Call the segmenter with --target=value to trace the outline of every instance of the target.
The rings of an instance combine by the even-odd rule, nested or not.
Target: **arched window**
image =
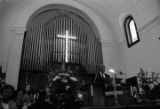
[[[125,19],[124,26],[126,37],[126,39],[128,47],[130,47],[139,42],[140,40],[137,30],[136,24],[132,16],[131,15],[129,16]]]

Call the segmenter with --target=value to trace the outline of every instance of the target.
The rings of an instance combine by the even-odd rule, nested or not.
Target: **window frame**
[[[140,38],[137,30],[137,26],[135,21],[133,17],[130,15],[126,17],[124,23],[124,27],[126,39],[127,44],[128,48],[129,48],[136,44],[140,41]],[[133,21],[135,28],[137,36],[137,40],[135,41],[133,41],[133,39],[131,31],[130,24],[132,21]]]

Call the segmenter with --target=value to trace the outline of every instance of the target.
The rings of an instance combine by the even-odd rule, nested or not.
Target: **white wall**
[[[12,29],[15,27],[20,27],[21,30],[25,29],[26,24],[31,15],[38,9],[41,7],[51,3],[62,3],[77,7],[78,8],[83,11],[92,19],[96,26],[100,35],[101,40],[102,44],[103,56],[104,65],[106,66],[106,73],[110,73],[108,71],[109,68],[113,68],[118,71],[122,71],[126,73],[129,77],[136,75],[139,71],[139,67],[145,68],[143,70],[154,71],[159,72],[160,70],[159,65],[160,67],[160,40],[157,38],[160,37],[160,22],[158,17],[159,13],[159,10],[155,1],[153,2],[149,1],[145,4],[146,8],[140,7],[138,11],[138,7],[129,12],[126,10],[122,15],[129,13],[134,14],[135,18],[140,35],[141,42],[132,47],[128,48],[126,43],[125,36],[123,28],[123,23],[124,17],[119,20],[120,14],[119,15],[116,22],[118,22],[116,28],[117,29],[113,28],[109,20],[105,19],[101,14],[90,9],[73,1],[67,2],[64,0],[48,0],[46,3],[46,0],[26,0],[21,3],[14,6],[4,12],[0,17],[0,56],[0,65],[3,61],[4,64],[3,71],[10,75],[7,78],[10,84],[14,85],[16,87],[18,80],[12,81],[12,79],[18,79],[19,60],[21,51],[21,47],[18,46],[22,44],[22,37],[17,36]],[[135,12],[139,12],[140,13],[135,13]],[[18,55],[16,54],[18,51]]]
[[[26,26],[26,24],[31,15],[36,11],[43,6],[53,3],[58,3],[70,5],[75,7],[81,10],[85,13],[92,19],[96,26],[99,34],[100,34],[101,40],[106,43],[109,41],[109,43],[112,42],[112,37],[114,40],[114,36],[112,28],[108,24],[103,18],[96,13],[95,13],[91,10],[90,9],[75,2],[71,0],[72,1],[60,0],[62,1],[57,0],[53,1],[54,0],[47,0],[49,1],[43,0],[30,0],[26,1],[26,0],[18,4],[18,3],[6,10],[0,18],[1,25],[0,26],[1,31],[0,35],[0,63],[2,63],[3,61],[4,65],[3,69],[7,74],[6,81],[14,86],[17,87],[18,77],[20,61],[21,51],[22,44],[23,38],[23,32]],[[106,65],[110,65],[111,60],[112,61],[109,56],[110,56],[114,57],[112,58],[113,60],[115,56],[111,55],[112,53],[113,52],[109,53],[108,51],[105,51],[103,54],[104,58],[107,58],[107,60],[104,59],[104,64]],[[109,48],[111,51],[115,51],[111,49],[113,48]],[[106,50],[107,48],[103,48]],[[19,33],[20,31],[20,35]],[[109,62],[108,60],[109,58]]]
[[[152,72],[150,71],[160,72],[160,67],[159,69],[160,63],[160,57],[159,59],[160,53],[160,47],[159,42],[160,40],[158,39],[159,35],[160,22],[159,17],[159,8],[156,0],[150,1],[152,0],[141,0],[138,5],[131,10],[121,13],[119,18],[120,26],[120,30],[117,32],[122,33],[118,36],[120,37],[119,43],[120,41],[119,45],[123,55],[123,61],[120,62],[124,62],[125,66],[124,72],[126,72],[128,77],[135,76],[140,71],[139,69],[140,67],[147,71]],[[140,38],[140,42],[134,46],[130,48],[127,47],[123,25],[124,20],[127,14],[128,15],[131,14],[134,18],[136,22]]]
[[[2,70],[4,71],[2,72],[6,72],[8,59],[9,53],[10,39],[10,38],[12,35],[11,31],[11,27],[14,21],[15,20],[11,21],[10,21],[9,17],[9,13],[7,12],[1,15],[1,18],[0,23],[1,21],[0,30],[0,63],[3,63],[4,65]],[[12,12],[11,15],[14,15]]]
[[[140,67],[144,69],[145,71],[152,72],[150,71],[160,72],[160,39],[159,41],[160,33],[160,22],[159,17],[158,19],[144,29],[144,30],[139,32],[140,38],[140,43],[139,43],[134,46],[130,48],[127,48],[126,44],[122,44],[121,46],[123,47],[124,54],[126,67],[128,76],[134,76],[140,71],[139,69]]]
[[[160,60],[159,55],[160,57],[160,43],[158,38],[160,33],[160,26],[158,18],[159,10],[155,1],[151,2],[151,0],[149,0],[146,2],[143,0],[142,4],[138,4],[139,8],[136,7],[129,11],[123,12],[117,15],[117,22],[117,26],[112,26],[113,24],[103,16],[99,13],[92,10],[88,7],[86,7],[71,0],[67,2],[68,1],[62,0],[47,0],[49,1],[43,0],[25,0],[20,3],[16,3],[15,6],[11,7],[3,13],[0,17],[0,56],[0,65],[3,61],[4,64],[3,71],[9,75],[7,78],[9,83],[14,85],[16,88],[17,80],[11,81],[18,78],[19,60],[21,51],[21,47],[18,46],[22,44],[22,37],[17,36],[12,29],[15,27],[20,27],[21,30],[25,29],[26,24],[31,15],[39,8],[48,4],[55,3],[62,3],[76,7],[84,12],[92,19],[95,24],[100,35],[101,40],[102,44],[103,56],[104,65],[106,66],[106,73],[110,73],[108,71],[109,68],[113,68],[118,71],[122,71],[126,73],[129,77],[136,75],[139,71],[139,67],[145,68],[143,70],[154,71],[159,72]],[[141,41],[136,45],[128,49],[126,42],[123,27],[124,14],[129,14],[130,12],[135,18],[140,35]],[[154,20],[158,20],[155,23]],[[19,52],[17,57],[17,52]],[[10,55],[13,54],[14,56]]]

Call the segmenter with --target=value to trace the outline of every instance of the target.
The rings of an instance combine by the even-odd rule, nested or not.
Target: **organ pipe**
[[[69,31],[69,35],[78,37],[75,39],[77,40],[69,40],[68,51],[69,55],[68,59],[69,63],[73,63],[82,65],[89,73],[94,73],[96,70],[96,66],[103,63],[102,54],[101,44],[99,40],[90,26],[84,22],[80,20],[79,19],[81,18],[75,19],[80,16],[73,17],[68,15],[58,15],[53,18],[55,19],[50,20],[45,23],[36,24],[36,23],[30,25],[27,29],[27,33],[24,40],[22,57],[21,62],[21,70],[26,71],[43,71],[46,66],[55,63],[60,63],[65,61],[65,47],[66,43],[65,39],[61,38],[57,38],[58,33],[59,34],[64,35],[66,30]]]

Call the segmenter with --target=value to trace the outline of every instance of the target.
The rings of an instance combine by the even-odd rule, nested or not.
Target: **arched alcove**
[[[83,16],[92,27],[94,27],[93,29],[96,34],[96,36],[99,36],[98,40],[99,39],[104,42],[107,43],[109,37],[113,36],[112,31],[109,24],[108,26],[107,23],[108,21],[105,23],[104,19],[101,18],[98,13],[95,12],[91,9],[90,8],[83,5],[75,2],[73,1],[67,1],[63,0],[59,1],[59,0],[55,1],[50,0],[46,1],[36,1],[28,5],[28,3],[27,2],[25,6],[24,4],[26,3],[19,4],[19,6],[10,10],[12,14],[14,12],[14,16],[13,14],[7,16],[6,20],[6,25],[4,29],[6,29],[10,28],[13,32],[7,32],[3,35],[10,37],[11,37],[10,43],[11,42],[9,49],[12,50],[7,54],[9,54],[7,62],[7,66],[6,71],[7,73],[6,78],[6,82],[10,84],[11,84],[17,88],[18,79],[20,67],[20,63],[22,50],[22,46],[24,37],[24,32],[31,19],[35,17],[34,15],[38,15],[39,14],[45,10],[51,9],[42,8],[51,4],[65,6],[61,9],[67,9],[68,11],[73,9],[75,13],[77,13],[80,15],[85,15]],[[105,65],[108,65],[109,63],[109,55],[105,56],[103,56],[103,61]],[[105,45],[103,48],[103,55],[110,52],[106,52],[108,48],[107,49]],[[16,22],[13,22],[13,18],[14,20]],[[23,1],[26,2],[28,1]],[[21,33],[23,34],[18,34]],[[107,33],[107,38],[106,36]],[[22,8],[23,6],[23,10]]]
[[[63,5],[49,5],[39,9],[37,12],[35,12],[29,20],[27,24],[26,30],[26,34],[24,38],[23,49],[22,51],[20,73],[20,78],[19,83],[23,83],[20,81],[25,79],[25,82],[28,83],[30,73],[43,73],[47,77],[45,74],[47,71],[46,69],[48,66],[53,70],[52,66],[56,66],[57,63],[64,63],[64,62],[69,65],[77,65],[81,66],[81,68],[85,69],[86,72],[90,74],[95,74],[96,72],[96,66],[103,64],[102,49],[100,40],[99,35],[96,28],[90,19],[84,14],[80,11],[75,9],[72,11],[71,7]],[[74,40],[70,38],[67,43],[66,34],[70,37],[75,37],[75,39]],[[58,35],[63,35],[63,38],[59,38]],[[29,80],[33,80],[35,80],[33,78]],[[37,83],[34,81],[34,82],[32,81],[32,83]],[[42,78],[41,79],[41,80],[45,78],[46,77]],[[25,85],[20,85],[23,86]]]

